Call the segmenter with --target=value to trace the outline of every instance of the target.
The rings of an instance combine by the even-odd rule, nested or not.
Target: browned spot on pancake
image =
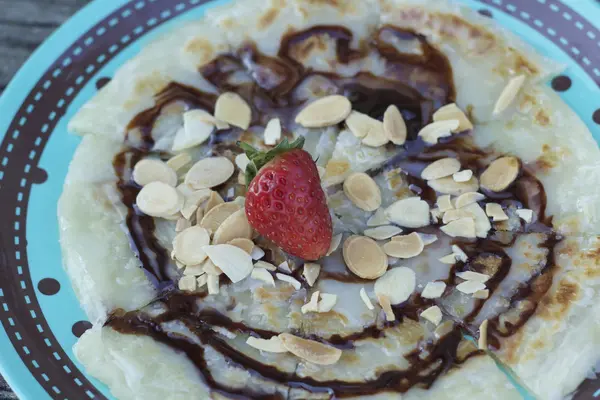
[[[540,109],[535,115],[535,122],[541,126],[548,126],[550,123],[550,118],[546,111],[542,109]]]
[[[521,356],[521,346],[523,337],[525,333],[524,329],[520,329],[514,334],[509,338],[502,343],[502,347],[504,351],[504,355],[502,358],[502,362],[509,364],[515,364]]]
[[[214,48],[210,41],[204,38],[194,38],[185,43],[184,51],[199,56],[199,61],[202,63],[207,62],[210,58],[214,51]]]
[[[581,261],[576,264],[583,264],[582,266],[585,272],[586,277],[591,278],[596,278],[600,276],[600,243],[596,243],[597,246],[582,253]]]
[[[416,321],[406,318],[401,324],[394,328],[387,331],[385,335],[392,335],[399,340],[401,344],[406,345],[410,345],[416,343],[424,337],[425,332],[423,326]]]
[[[349,352],[347,351],[342,353],[342,358],[341,362],[345,363],[344,364],[344,365],[349,364],[347,365],[359,364],[361,360],[361,358],[354,352]]]
[[[563,159],[569,156],[570,152],[566,149],[560,148],[552,148],[547,144],[542,145],[542,155],[536,159],[535,163],[535,167],[541,172],[548,172],[552,169],[560,165]]]
[[[520,73],[526,73],[530,75],[537,74],[539,71],[537,67],[531,63],[525,58],[520,54],[519,54],[511,48],[515,53],[516,54],[516,58],[514,66],[514,70],[519,72]]]
[[[545,347],[545,343],[543,339],[539,338],[535,340],[529,345],[531,350],[538,351],[543,350]]]
[[[540,275],[532,281],[531,286],[532,291],[537,294],[541,294],[547,292],[551,286],[552,282],[552,276],[550,273],[546,273]]]
[[[293,295],[295,291],[293,287],[289,285],[283,285],[277,289],[269,289],[262,287],[256,289],[255,294],[255,298],[261,302],[268,300],[287,300]]]
[[[326,171],[325,176],[326,178],[331,177],[336,177],[341,176],[345,174],[350,171],[350,164],[346,161],[336,161],[334,160],[329,162],[326,166]]]
[[[578,298],[579,294],[579,289],[577,284],[562,279],[558,284],[558,288],[544,296],[540,302],[538,314],[541,318],[556,320],[564,317],[569,308],[570,304]]]
[[[229,29],[233,28],[236,24],[233,18],[226,18],[222,20],[221,21],[221,25],[224,27]]]
[[[405,187],[395,192],[395,196],[398,198],[412,197],[415,194],[407,187]]]
[[[258,23],[258,28],[261,30],[265,29],[271,25],[279,14],[279,9],[277,8],[271,8],[260,17]]]

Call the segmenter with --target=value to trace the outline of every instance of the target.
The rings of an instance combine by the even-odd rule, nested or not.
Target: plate
[[[112,399],[106,387],[85,373],[73,356],[72,347],[77,339],[90,325],[79,305],[61,264],[56,207],[68,166],[79,140],[66,132],[67,120],[108,81],[119,66],[137,52],[149,41],[182,21],[200,18],[208,7],[226,3],[226,0],[139,0],[95,0],[66,23],[40,47],[18,73],[0,100],[0,245],[0,324],[0,371],[21,399]],[[590,21],[600,21],[600,3],[592,0],[460,0],[518,34],[544,54],[564,63],[567,68],[561,75],[554,78],[550,84],[579,115],[591,130],[596,140],[600,142],[600,24]],[[587,399],[600,396],[600,381],[586,380],[574,399]]]

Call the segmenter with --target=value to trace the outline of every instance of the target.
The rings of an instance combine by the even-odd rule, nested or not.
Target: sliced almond
[[[177,221],[175,229],[176,233],[182,232],[184,230],[192,226],[190,221],[187,219],[183,218],[179,218]]]
[[[391,225],[386,225],[384,226],[380,226],[373,228],[367,229],[364,231],[364,235],[372,238],[376,240],[383,240],[391,238],[391,237],[399,234],[403,231],[401,228]]]
[[[301,338],[288,333],[281,333],[279,336],[285,348],[290,352],[298,357],[314,364],[323,365],[331,365],[336,363],[340,358],[342,354],[342,351],[334,347],[311,340]]]
[[[479,328],[478,348],[481,350],[487,350],[487,345],[488,325],[488,321],[486,318],[481,324]]]
[[[452,221],[454,221],[463,218],[474,218],[474,216],[466,211],[459,209],[451,209],[444,213],[442,220],[443,223],[446,224]]]
[[[179,280],[178,284],[178,288],[183,291],[189,291],[187,292],[195,291],[197,287],[197,282],[195,277],[190,275],[188,276],[184,276]]]
[[[326,256],[328,256],[335,252],[338,248],[341,242],[343,235],[343,234],[332,235],[332,239],[330,245],[330,246],[326,254]]]
[[[456,260],[464,262],[467,262],[468,260],[468,256],[460,247],[456,245],[452,245],[451,247],[454,255],[456,256]]]
[[[439,261],[445,264],[452,265],[456,263],[457,261],[456,255],[453,253],[446,256],[442,257],[438,259]]]
[[[454,237],[476,238],[475,227],[475,223],[473,218],[461,218],[451,222],[444,226],[440,228],[443,232],[449,236]]]
[[[250,276],[254,279],[260,280],[271,285],[275,288],[275,284],[274,279],[270,272],[267,269],[263,268],[257,268],[255,267],[252,271]]]
[[[211,194],[211,189],[202,189],[195,191],[186,196],[183,208],[181,209],[181,213],[183,217],[189,220],[194,215],[200,204],[207,200]]]
[[[177,152],[201,145],[209,139],[215,128],[213,123],[207,121],[205,117],[206,111],[196,109],[194,110],[186,111],[183,115],[183,127],[176,132],[173,142],[172,149],[173,152]]]
[[[473,126],[471,122],[462,110],[454,103],[450,103],[438,109],[433,115],[433,120],[437,122],[439,121],[452,120],[459,120],[459,126],[452,132],[461,132],[467,130],[473,129]]]
[[[421,173],[421,178],[426,180],[430,180],[437,179],[450,176],[459,171],[461,167],[460,161],[454,158],[444,158],[435,161],[427,166]]]
[[[265,255],[265,251],[261,248],[255,245],[252,250],[251,255],[253,260],[258,260],[262,259]]]
[[[489,290],[487,289],[482,289],[484,290],[479,290],[474,293],[473,293],[472,297],[478,299],[487,299],[489,296]]]
[[[202,249],[202,247],[208,245],[210,242],[210,236],[207,230],[198,226],[193,226],[179,233],[174,239],[173,246],[177,260],[178,260],[187,265],[192,265],[201,264],[206,259],[207,255]]]
[[[279,118],[272,118],[267,124],[265,128],[263,136],[265,145],[272,146],[277,144],[281,138],[282,131],[281,124]]]
[[[292,271],[289,264],[287,260],[278,265],[278,269],[283,271],[288,274],[291,274],[292,272]]]
[[[227,243],[242,249],[243,250],[247,253],[251,255],[252,251],[254,247],[254,244],[252,240],[245,238],[235,238]]]
[[[365,287],[361,288],[359,293],[361,298],[365,305],[369,310],[374,310],[374,307],[371,301],[364,288]]]
[[[495,222],[505,221],[509,219],[508,215],[503,210],[501,205],[497,203],[487,203],[486,206],[485,211],[487,216],[493,218],[491,219]]]
[[[253,234],[253,230],[247,219],[245,209],[239,209],[239,210],[230,215],[219,227],[215,232],[213,238],[213,244],[222,244],[227,243],[236,238],[251,239]]]
[[[216,295],[220,293],[219,277],[215,275],[207,275],[207,283],[208,293],[211,295]]]
[[[430,299],[440,298],[443,294],[446,288],[446,283],[439,281],[432,282],[428,282],[425,287],[421,293],[421,297],[425,298]]]
[[[280,273],[276,273],[276,277],[280,280],[286,282],[290,284],[295,288],[293,289],[299,290],[301,287],[301,283],[297,280],[291,276]]]
[[[447,320],[442,323],[435,329],[434,333],[436,338],[439,339],[447,335],[453,331],[454,327],[454,322],[450,320]]]
[[[441,309],[437,306],[432,306],[427,309],[420,314],[421,317],[427,320],[437,326],[439,325],[442,319],[442,314]]]
[[[245,153],[240,153],[242,154],[238,154],[235,158],[235,163],[242,173],[246,171],[246,168],[250,161],[248,157]]]
[[[343,188],[345,195],[351,200],[353,204],[365,211],[374,211],[380,207],[382,201],[380,189],[372,178],[368,175],[364,173],[353,173],[344,181]]]
[[[490,278],[490,276],[488,275],[472,271],[464,271],[462,272],[458,272],[457,271],[456,276],[464,280],[471,281],[473,281],[483,283],[487,282]]]
[[[353,135],[361,139],[367,136],[373,125],[381,122],[365,114],[353,110],[346,119],[345,122],[348,128]]]
[[[481,186],[493,192],[501,192],[510,186],[517,179],[520,169],[520,162],[516,157],[510,156],[505,156],[492,161],[485,171],[480,175]]]
[[[253,269],[252,259],[248,253],[237,247],[227,244],[220,244],[218,245],[204,246],[202,249],[204,250],[212,262],[234,283],[238,282],[250,275]]]
[[[374,289],[376,295],[378,296],[383,295],[388,297],[392,305],[396,305],[408,300],[411,295],[414,291],[416,287],[416,277],[415,273],[412,269],[404,267],[396,267],[389,270],[375,282]]]
[[[196,224],[200,224],[204,216],[204,210],[202,207],[198,207],[195,214],[195,222]]]
[[[420,231],[418,234],[420,237],[422,241],[425,246],[435,243],[438,239],[437,235],[433,234],[420,233]]]
[[[384,145],[390,140],[384,131],[383,122],[378,121],[372,125],[366,136],[362,139],[362,143],[367,146],[374,147],[379,147]]]
[[[378,296],[377,294],[378,301],[383,310],[386,317],[386,321],[395,321],[396,318],[392,308],[391,305],[389,296],[381,294],[379,294]]]
[[[316,281],[321,269],[321,265],[314,263],[305,263],[303,270],[303,275],[310,287],[312,287]]]
[[[173,215],[181,210],[185,200],[183,195],[173,187],[162,182],[151,182],[143,187],[138,194],[136,200],[137,207],[144,213],[153,217],[163,217]]]
[[[457,197],[455,201],[455,205],[457,209],[458,209],[483,200],[486,198],[483,194],[476,192],[466,192]]]
[[[473,203],[460,209],[469,213],[473,216],[475,224],[475,230],[476,236],[482,238],[486,238],[488,233],[491,229],[491,224],[488,217],[483,209],[478,203]]]
[[[248,345],[259,350],[272,353],[284,353],[288,352],[281,340],[278,336],[274,336],[267,340],[266,339],[256,338],[251,336],[245,341]]]
[[[472,294],[480,290],[486,289],[485,284],[475,281],[465,281],[456,286],[456,289],[463,293],[468,294]]]
[[[381,208],[380,208],[375,211],[375,212],[367,221],[367,226],[371,227],[385,225],[389,224],[390,221],[386,218],[385,210]]]
[[[416,232],[407,235],[395,236],[390,242],[383,244],[383,249],[386,254],[390,256],[405,259],[415,257],[423,252],[424,248],[424,244],[420,235]]]
[[[443,213],[454,208],[454,207],[451,200],[451,196],[449,195],[442,195],[437,198],[437,202],[436,203],[438,207],[439,211]]]
[[[439,121],[428,124],[419,131],[418,136],[422,138],[425,143],[432,144],[436,144],[440,138],[444,137],[451,136],[452,132],[458,129],[460,122],[457,120],[446,120],[442,121]]]
[[[186,267],[184,271],[184,276],[187,275],[191,275],[197,277],[202,275],[206,273],[205,272],[203,268],[203,264],[199,264],[195,265],[191,265],[187,266]]]
[[[352,110],[352,106],[350,102],[346,97],[339,95],[326,96],[314,101],[306,106],[295,118],[295,122],[306,128],[319,128],[338,124],[347,118],[350,114]]]
[[[202,266],[206,274],[215,276],[219,276],[223,274],[223,271],[214,264],[210,259],[206,259]]]
[[[337,295],[333,294],[323,293],[321,293],[321,299],[318,303],[318,312],[321,313],[328,312],[332,310],[335,305],[337,301]]]
[[[208,279],[208,275],[206,274],[200,276],[196,278],[197,286],[198,288],[202,288],[203,286],[207,285]]]
[[[186,267],[186,265],[177,260],[175,260],[175,263],[178,269],[182,269]],[[174,258],[174,251],[172,255]]]
[[[262,261],[257,261],[254,266],[256,267],[254,268],[261,268],[265,269],[269,271],[276,271],[277,269],[278,268],[274,265],[268,262]]]
[[[531,223],[533,219],[533,211],[529,209],[516,209],[515,212],[519,218],[523,219],[526,223]]]
[[[244,129],[248,129],[251,121],[251,109],[247,102],[242,97],[235,93],[231,92],[227,92],[220,95],[217,100],[215,106],[215,116],[218,120],[223,121],[237,127]]]
[[[402,145],[405,143],[407,136],[407,127],[402,115],[398,109],[395,105],[390,105],[386,110],[383,117],[383,128],[386,135],[389,140],[393,143],[397,145]]]
[[[185,167],[189,164],[190,164],[192,160],[191,156],[187,153],[183,152],[169,159],[166,163],[170,168],[177,172]]]
[[[495,104],[493,112],[494,116],[500,114],[510,106],[517,96],[523,85],[525,81],[526,77],[525,75],[519,75],[511,78],[501,93]]]
[[[430,215],[428,203],[422,200],[418,197],[409,197],[411,198],[402,199],[397,201],[388,207],[385,212],[387,219],[403,227],[412,228],[417,228],[427,226],[430,224]]]
[[[315,291],[311,296],[310,301],[305,304],[301,307],[301,311],[303,315],[304,314],[311,312],[317,312],[318,310],[319,291]]]
[[[211,233],[216,232],[219,227],[223,224],[223,222],[233,214],[240,211],[241,207],[237,204],[232,202],[230,203],[222,203],[216,206],[206,213],[200,223],[200,226],[206,229]]]
[[[473,175],[473,171],[468,169],[464,170],[454,173],[452,176],[454,180],[455,181],[460,183],[461,182],[467,182],[471,179]]]
[[[375,279],[383,275],[388,267],[387,258],[380,246],[372,239],[362,236],[353,235],[346,239],[343,248],[343,257],[349,270],[358,276],[365,279]]]
[[[162,182],[171,186],[175,187],[178,181],[176,172],[163,161],[155,159],[143,159],[135,164],[132,175],[134,182],[141,186],[144,186],[152,182]]]
[[[224,157],[210,157],[201,160],[194,164],[185,176],[185,184],[194,189],[198,189],[211,188],[220,185],[228,180],[233,174],[235,169],[234,166],[228,158]]]
[[[456,182],[451,176],[427,181],[428,185],[437,192],[444,194],[449,194],[455,196],[459,196],[465,193],[470,192],[476,192],[479,188],[479,182],[476,177],[472,177],[469,181],[465,182]]]
[[[218,192],[214,191],[212,191],[210,196],[204,208],[204,210],[205,214],[212,210],[215,207],[225,202]]]

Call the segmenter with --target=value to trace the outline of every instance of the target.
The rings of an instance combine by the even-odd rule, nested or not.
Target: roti
[[[600,357],[593,296],[600,277],[598,225],[600,207],[594,191],[600,181],[600,151],[583,122],[544,83],[560,66],[537,54],[518,39],[464,8],[443,1],[358,1],[322,2],[290,0],[283,2],[246,1],[211,10],[203,20],[189,23],[158,39],[120,69],[115,76],[70,122],[71,131],[84,136],[70,167],[58,209],[65,266],[80,302],[94,325],[75,346],[75,354],[88,371],[108,385],[117,398],[359,398],[520,398],[519,392],[488,354],[492,353],[538,398],[559,398],[573,391]],[[301,137],[318,168],[333,222],[333,241],[327,256],[311,263],[291,256],[252,229],[245,216],[246,162],[237,140],[264,149]]]

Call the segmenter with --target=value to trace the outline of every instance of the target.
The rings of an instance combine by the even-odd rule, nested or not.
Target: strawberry
[[[302,137],[290,144],[285,138],[278,146],[267,152],[260,152],[245,143],[237,143],[246,153],[250,161],[246,170],[246,182],[249,182],[245,209],[248,220],[254,229],[290,254],[308,260],[316,260],[324,256],[330,247],[332,235],[332,223],[316,165],[309,153],[303,150],[304,139]]]

